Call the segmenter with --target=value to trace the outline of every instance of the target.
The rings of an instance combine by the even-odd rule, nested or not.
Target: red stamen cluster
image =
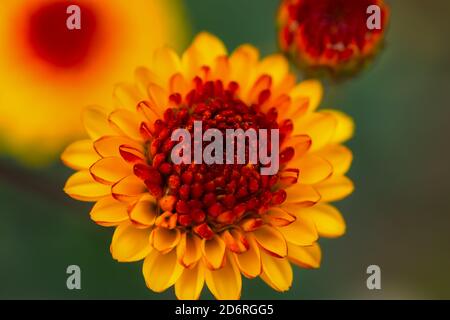
[[[174,129],[185,128],[193,134],[194,121],[202,121],[203,131],[213,127],[225,133],[225,129],[280,129],[280,144],[292,128],[292,123],[286,122],[279,128],[277,121],[277,111],[273,109],[266,113],[262,112],[259,104],[249,106],[235,96],[239,88],[238,83],[232,82],[225,87],[222,81],[203,81],[198,77],[193,80],[196,87],[183,98],[179,93],[171,95],[170,100],[173,107],[167,109],[162,119],[158,119],[152,124],[142,123],[141,131],[148,139],[148,165],[139,164],[135,165],[135,174],[145,181],[149,192],[159,199],[160,208],[166,213],[177,214],[177,226],[191,228],[202,237],[209,238],[218,230],[240,221],[244,216],[253,215],[258,216],[267,210],[269,206],[282,203],[286,197],[286,193],[283,189],[275,190],[274,186],[279,180],[279,175],[265,176],[259,174],[260,164],[248,164],[248,147],[246,151],[246,164],[173,164],[171,160],[171,151],[176,142],[171,141],[171,135]],[[293,155],[293,149],[289,148],[280,153],[280,163],[288,161]],[[259,95],[262,104],[270,95],[270,90]]]

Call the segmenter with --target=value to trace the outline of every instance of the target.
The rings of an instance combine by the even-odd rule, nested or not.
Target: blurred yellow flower
[[[155,51],[150,69],[140,68],[136,71],[136,83],[116,87],[116,108],[89,107],[84,112],[84,124],[90,138],[73,143],[63,152],[62,159],[66,165],[78,171],[69,178],[63,190],[74,199],[96,202],[90,214],[92,219],[100,225],[116,227],[110,248],[113,258],[121,262],[144,260],[143,273],[147,286],[155,292],[161,292],[173,285],[178,299],[198,299],[205,283],[216,299],[239,299],[241,294],[242,275],[249,278],[260,277],[276,291],[288,291],[293,281],[292,263],[304,268],[318,268],[321,260],[321,251],[317,241],[319,237],[336,237],[345,233],[345,223],[339,211],[328,203],[347,197],[353,190],[353,184],[345,175],[352,161],[352,152],[341,144],[353,135],[353,121],[347,116],[335,110],[317,111],[322,95],[321,82],[310,80],[296,84],[295,77],[290,73],[287,60],[281,55],[275,54],[260,60],[258,50],[251,45],[241,45],[230,56],[221,40],[207,33],[200,33],[180,58],[172,49],[164,48]],[[193,133],[192,123],[199,120],[212,129],[278,128],[280,133],[279,173],[260,176],[258,163],[230,164],[174,164],[170,155],[173,145],[171,136],[175,129],[184,128]]]
[[[187,32],[183,11],[179,0],[135,0],[131,1],[115,0],[102,1],[90,0],[65,1],[61,0],[2,0],[0,14],[0,37],[1,41],[0,62],[0,152],[14,155],[23,162],[31,164],[40,164],[53,160],[61,147],[70,140],[80,135],[82,126],[79,115],[82,107],[96,101],[104,101],[109,98],[106,94],[117,79],[125,79],[131,77],[133,68],[137,65],[147,63],[150,50],[162,45],[167,44],[177,47],[183,43]],[[81,30],[68,30],[66,22],[70,16],[67,12],[68,5],[77,5],[81,10]]]

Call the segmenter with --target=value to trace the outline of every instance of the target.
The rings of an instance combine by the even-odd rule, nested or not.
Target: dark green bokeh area
[[[293,286],[288,293],[276,293],[260,280],[244,281],[242,298],[286,299],[401,298],[450,299],[450,185],[450,156],[448,140],[450,133],[450,41],[450,1],[391,0],[392,13],[386,48],[374,65],[357,78],[339,85],[328,85],[322,107],[342,109],[353,117],[357,127],[354,139],[349,143],[355,158],[350,174],[356,185],[354,195],[337,204],[347,221],[347,234],[339,239],[322,239],[323,257],[322,267],[317,270],[300,270],[296,267]],[[117,263],[110,257],[109,246],[113,229],[97,226],[88,217],[89,205],[69,199],[60,191],[71,171],[57,163],[43,170],[28,171],[15,165],[13,160],[3,159],[0,174],[0,298],[37,298],[86,299],[95,298],[154,299],[175,298],[172,289],[162,294],[155,294],[147,289],[141,271],[141,263]],[[195,32],[207,30],[219,36],[231,50],[245,41],[256,45],[264,55],[277,51],[274,21],[278,0],[190,0],[185,2]],[[69,291],[66,287],[66,267],[72,264],[80,265],[82,272],[82,290]],[[366,267],[372,264],[380,265],[382,273],[382,290],[369,291],[366,286]],[[205,287],[203,298],[211,298]]]

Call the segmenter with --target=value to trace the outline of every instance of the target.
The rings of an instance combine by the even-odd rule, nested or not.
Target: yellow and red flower
[[[389,10],[383,0],[283,0],[279,8],[278,17],[278,25],[279,29],[278,40],[281,49],[308,75],[328,74],[335,78],[340,78],[355,74],[378,53],[381,48],[388,19]],[[367,26],[368,18],[367,9],[373,5],[377,5],[381,11],[381,28],[370,30]]]
[[[94,0],[77,0],[68,2],[63,0],[2,0],[0,14],[0,37],[1,41],[0,60],[0,152],[14,155],[23,162],[35,164],[47,163],[55,159],[67,142],[81,136],[79,115],[81,111],[81,106],[109,98],[105,93],[114,85],[116,79],[128,78],[130,69],[146,62],[148,52],[167,43],[173,46],[179,46],[184,42],[185,34],[183,11],[178,0],[134,0],[130,2],[119,0],[100,1]],[[78,5],[81,10],[81,30],[68,30],[66,21],[71,16],[67,12],[68,5]]]
[[[83,119],[89,138],[71,144],[62,155],[63,163],[79,171],[68,179],[64,191],[77,200],[96,202],[90,213],[92,219],[100,225],[116,227],[110,249],[114,259],[124,263],[144,259],[143,273],[147,286],[158,293],[174,285],[178,299],[198,299],[205,284],[217,299],[238,299],[241,293],[242,275],[248,278],[260,277],[276,291],[288,291],[293,281],[292,263],[304,268],[318,268],[321,260],[321,251],[317,241],[321,237],[337,237],[345,233],[345,223],[339,211],[328,203],[344,198],[353,191],[353,184],[345,175],[352,161],[352,152],[341,143],[352,137],[353,121],[341,112],[330,110],[317,111],[322,95],[322,86],[318,81],[310,80],[296,84],[295,78],[289,71],[287,60],[279,53],[260,60],[258,50],[250,45],[241,45],[229,56],[222,41],[207,33],[200,33],[180,58],[172,49],[164,48],[155,51],[149,68],[137,68],[135,84],[125,84],[115,87],[115,108],[89,107],[84,112]],[[175,164],[171,161],[170,152],[172,148],[171,133],[178,128],[191,128],[194,120],[200,120],[217,129],[276,128],[280,130],[280,172],[270,176],[259,175],[258,164],[227,165]]]

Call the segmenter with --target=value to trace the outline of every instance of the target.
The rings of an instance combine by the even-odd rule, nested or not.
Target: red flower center
[[[43,5],[33,12],[29,18],[27,29],[27,37],[33,51],[37,56],[52,65],[65,68],[78,66],[84,62],[90,53],[97,29],[97,19],[95,13],[91,7],[84,4],[77,4],[81,10],[81,29],[70,30],[67,26],[67,19],[71,16],[67,12],[67,8],[75,2],[59,1]]]
[[[385,16],[384,5],[378,0],[297,0],[288,2],[288,21],[283,31],[284,38],[284,44],[289,45],[295,41],[299,41],[300,45],[310,56],[315,58],[336,59],[340,61],[345,61],[354,55],[356,49],[363,53],[367,46],[372,46],[376,39],[376,35],[382,34],[385,23]],[[367,8],[372,5],[379,5],[382,10],[382,26],[381,30],[369,30],[367,27],[367,20],[369,16],[367,13]]]
[[[246,157],[245,164],[204,164],[174,164],[171,160],[171,151],[176,142],[171,140],[172,131],[183,127],[193,134],[194,121],[202,121],[203,129],[215,128],[224,133],[226,129],[256,129],[279,129],[280,145],[292,129],[292,125],[288,120],[280,127],[277,121],[277,113],[274,108],[265,113],[261,111],[260,106],[270,95],[269,91],[262,91],[259,97],[259,104],[248,105],[236,97],[236,92],[240,86],[232,81],[226,88],[221,80],[204,82],[199,78],[194,78],[195,88],[184,97],[177,93],[171,95],[170,100],[173,107],[166,110],[163,119],[159,119],[153,124],[142,123],[141,132],[148,140],[148,153],[149,165],[135,164],[135,174],[145,181],[150,193],[160,199],[160,205],[163,211],[177,214],[177,224],[182,227],[191,228],[204,238],[213,236],[213,231],[229,226],[250,215],[258,219],[269,206],[282,203],[286,197],[286,191],[275,187],[280,175],[260,175],[261,163],[249,164],[248,145],[245,151]],[[294,153],[291,147],[279,153],[280,166],[291,159]]]

